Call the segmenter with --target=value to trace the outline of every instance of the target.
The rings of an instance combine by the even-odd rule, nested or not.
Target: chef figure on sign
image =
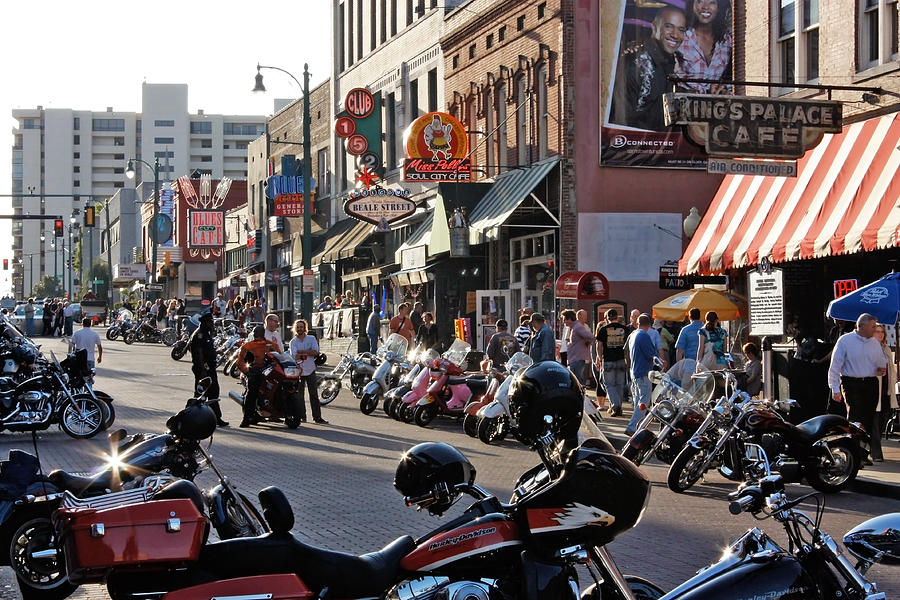
[[[440,154],[446,160],[450,158],[451,152],[450,146],[452,126],[450,124],[444,125],[439,115],[434,115],[431,123],[424,128],[423,133],[425,141],[433,155],[432,162],[437,162]]]

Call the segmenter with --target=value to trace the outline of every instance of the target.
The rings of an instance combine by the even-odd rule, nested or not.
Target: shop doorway
[[[501,319],[505,319],[509,324],[511,333],[518,325],[513,323],[515,312],[512,308],[510,290],[483,290],[476,292],[476,321],[477,349],[481,351],[485,350],[488,342],[496,331],[496,322]]]
[[[554,283],[556,279],[555,262],[555,231],[549,231],[510,240],[510,287],[512,307],[515,315],[520,308],[529,307],[544,314],[551,326],[555,323],[554,298]]]

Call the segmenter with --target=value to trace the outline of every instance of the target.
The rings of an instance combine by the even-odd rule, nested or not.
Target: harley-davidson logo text
[[[441,548],[447,546],[455,545],[465,541],[492,534],[498,530],[494,527],[481,529],[463,534],[458,536],[434,543],[429,546],[429,551],[433,551]]]

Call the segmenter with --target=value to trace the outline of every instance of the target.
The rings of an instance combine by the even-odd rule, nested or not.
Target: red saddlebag
[[[102,581],[111,569],[138,569],[177,566],[185,562],[196,561],[208,533],[208,521],[198,510],[192,501],[187,499],[173,499],[146,502],[102,510],[86,508],[60,508],[55,515],[56,528],[64,547],[69,580],[74,583],[85,583]]]

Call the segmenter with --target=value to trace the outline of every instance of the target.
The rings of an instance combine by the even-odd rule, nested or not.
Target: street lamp
[[[157,157],[152,165],[143,160],[133,158],[128,160],[127,167],[124,173],[128,179],[133,179],[135,176],[134,162],[138,162],[142,164],[153,171],[154,177],[154,186],[153,215],[149,230],[152,244],[152,259],[151,282],[155,285],[157,278],[157,253],[158,249],[157,236],[157,224],[159,213],[159,161]]]
[[[301,281],[306,277],[306,273],[311,270],[311,198],[310,193],[312,164],[311,159],[310,121],[309,78],[308,64],[304,64],[303,81],[302,87],[304,99],[302,117],[303,147],[302,173],[303,181],[303,222],[302,245],[302,263],[304,275]],[[300,86],[300,82],[289,72],[279,67],[258,65],[253,92],[265,92],[261,68],[270,69],[279,71],[288,75]],[[309,322],[311,318],[312,306],[312,292],[303,291],[301,295],[301,317]]]

